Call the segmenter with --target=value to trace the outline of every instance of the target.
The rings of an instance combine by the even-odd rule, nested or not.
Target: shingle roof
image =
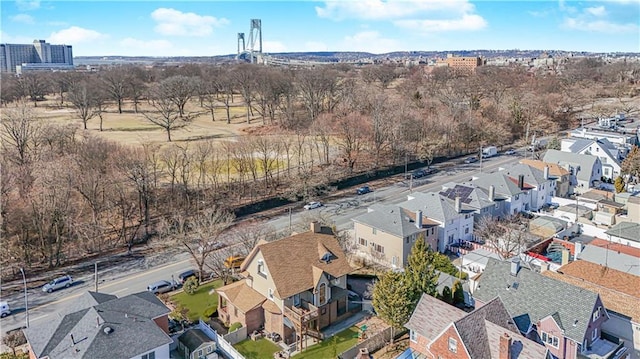
[[[542,359],[551,358],[548,355],[548,350],[544,346],[539,344],[520,335],[516,332],[507,333],[512,339],[512,344],[510,348],[511,355],[510,359]],[[485,328],[488,341],[488,346],[490,350],[490,359],[499,359],[500,337],[505,334],[505,330],[503,327],[486,320],[485,321]]]
[[[621,222],[616,224],[606,231],[605,233],[609,235],[617,237],[622,238],[636,242],[640,242],[640,223],[628,222]]]
[[[426,193],[414,192],[408,201],[399,204],[400,207],[407,209],[411,211],[422,210],[424,216],[437,221],[441,223],[445,223],[458,217],[461,215],[455,211],[454,201],[444,197],[437,193],[433,192]]]
[[[540,320],[557,312],[564,323],[574,323],[577,319],[577,324],[565,329],[565,335],[580,343],[585,336],[590,317],[598,296],[596,293],[555,280],[549,278],[525,268],[521,268],[516,276],[510,275],[511,267],[511,262],[502,262],[490,259],[480,279],[478,287],[473,294],[476,299],[485,302],[499,296],[516,323],[521,332],[526,332],[530,324],[534,324]]]
[[[416,214],[402,208],[396,205],[376,205],[369,208],[369,212],[351,219],[355,222],[364,224],[381,231],[401,238],[405,238],[420,232],[424,232],[424,228],[430,225],[433,225],[423,213],[423,228],[416,227],[415,218]]]
[[[334,235],[321,233],[305,232],[282,239],[257,245],[243,263],[241,270],[244,271],[258,251],[262,254],[266,267],[275,285],[275,294],[281,299],[285,299],[295,294],[301,293],[314,287],[313,267],[315,266],[331,276],[337,278],[352,272],[353,268],[349,264],[344,253]],[[327,263],[322,261],[318,253],[318,243],[323,245],[336,257]]]
[[[582,251],[578,256],[578,259],[584,260],[609,267],[620,271],[638,276],[640,276],[640,261],[637,257],[613,250],[612,250],[589,244],[584,247]]]
[[[640,277],[632,274],[626,273],[607,267],[583,260],[577,260],[564,265],[559,270],[561,273],[582,279],[595,284],[601,286],[623,293],[640,298]],[[638,263],[640,266],[640,259]]]
[[[216,289],[219,294],[227,299],[236,307],[245,314],[251,310],[259,306],[268,299],[252,288],[248,286],[244,280],[241,280]]]
[[[425,337],[429,341],[434,339],[453,321],[463,318],[466,313],[459,309],[435,298],[426,294],[423,294],[415,309],[405,327]]]
[[[549,167],[549,172],[550,176],[556,177],[560,177],[569,174],[569,171],[555,163],[549,163],[538,160],[527,159],[523,159],[519,162],[536,168],[539,170],[543,171],[545,167]]]
[[[601,162],[599,158],[595,156],[582,154],[578,154],[550,149],[545,154],[543,158],[544,162],[556,163],[562,166],[566,164],[574,166],[580,166],[581,170],[577,172],[577,179],[584,181],[590,181],[593,167],[600,165],[601,167]]]
[[[483,173],[479,175],[480,176],[471,182],[481,188],[488,189],[492,185],[494,186],[496,195],[502,196],[505,198],[509,198],[515,195],[519,194],[524,191],[517,186],[517,180],[514,182],[508,174],[501,172],[487,173]]]
[[[201,329],[196,328],[194,329],[190,329],[186,331],[178,337],[178,341],[182,343],[188,348],[190,352],[192,352],[205,343],[214,342],[214,340],[208,337]]]
[[[476,210],[495,205],[493,201],[489,200],[488,190],[476,186],[472,184],[458,184],[456,183],[440,192],[439,194],[455,201],[456,196],[459,196],[463,208],[470,208]]]
[[[635,297],[612,289],[605,286],[598,285],[584,279],[564,274],[551,271],[546,271],[542,273],[547,277],[562,281],[575,286],[583,288],[590,291],[597,292],[600,296],[606,309],[623,315],[629,317],[634,323],[640,323],[640,297]]]
[[[24,330],[27,339],[37,357],[48,356],[52,359],[63,358],[89,358],[93,359],[128,358],[135,357],[161,346],[172,342],[171,338],[152,320],[156,317],[140,315],[145,312],[153,314],[158,312],[153,302],[146,300],[144,295],[133,294],[122,298],[117,298],[105,301],[106,297],[101,295],[90,295],[101,303],[92,307],[73,312]],[[134,305],[142,299],[151,309],[147,311],[141,310]],[[87,295],[79,299],[79,304],[87,304]],[[165,307],[165,314],[170,311]],[[133,303],[134,309],[128,306]]]
[[[540,170],[533,166],[530,166],[526,164],[516,164],[506,168],[499,172],[504,172],[512,178],[516,180],[516,184],[519,175],[524,175],[524,179],[525,183],[531,184],[537,187],[545,183],[550,180],[544,179],[544,174],[543,170]]]

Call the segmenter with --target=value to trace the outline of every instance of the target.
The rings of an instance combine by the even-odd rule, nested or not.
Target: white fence
[[[210,337],[215,339],[218,349],[224,353],[228,357],[234,359],[245,359],[245,357],[236,350],[231,343],[228,342],[224,337],[220,335],[212,328],[206,323],[200,320],[198,326],[202,331]],[[246,337],[246,328],[244,328],[245,334]]]

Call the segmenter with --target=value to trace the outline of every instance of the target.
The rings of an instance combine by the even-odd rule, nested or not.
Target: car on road
[[[516,153],[517,152],[513,149],[510,149],[506,151],[503,153],[506,155],[515,155]]]
[[[73,283],[73,280],[71,276],[67,275],[54,279],[48,283],[43,286],[42,289],[44,292],[51,293],[59,289],[66,288],[70,287]]]
[[[322,207],[322,203],[321,202],[313,201],[315,202],[310,202],[304,206],[304,209],[309,210],[317,208]]]
[[[169,292],[175,289],[175,285],[165,280],[160,280],[162,281],[155,282],[149,285],[148,284],[147,290],[152,293],[156,295]]]
[[[7,302],[0,302],[0,317],[4,318],[5,317],[11,314],[11,310]]]
[[[478,161],[479,160],[475,157],[469,157],[463,161],[465,162],[463,163],[467,164],[474,163]]]
[[[362,186],[356,190],[356,194],[359,195],[367,194],[368,193],[372,192],[372,189],[368,186]]]
[[[188,270],[179,274],[177,278],[177,282],[180,284],[185,284],[183,283],[191,277],[197,277],[197,273],[195,270],[192,269]]]

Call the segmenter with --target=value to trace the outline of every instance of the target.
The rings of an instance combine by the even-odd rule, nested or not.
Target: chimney
[[[549,179],[549,166],[545,166],[544,169],[544,179],[547,180]]]
[[[545,261],[543,261],[541,265],[541,273],[543,273],[549,270],[549,263]]]
[[[511,352],[510,350],[512,342],[512,338],[506,333],[505,333],[500,337],[499,348],[499,359],[511,359]]]
[[[563,266],[569,263],[569,257],[570,253],[568,249],[567,250],[566,248],[562,250],[561,265],[562,266]]]
[[[422,212],[421,210],[417,210],[416,213],[416,222],[415,220],[416,227],[421,229],[423,225],[423,219]]]
[[[511,260],[511,265],[510,274],[513,276],[517,276],[518,273],[520,269],[520,259],[517,257],[516,257]]]
[[[455,211],[458,213],[462,212],[461,211],[461,206],[460,197],[456,196],[454,204]]]
[[[577,258],[578,258],[583,249],[583,243],[581,241],[577,241],[576,243],[575,241],[575,253],[574,257]]]
[[[524,189],[524,176],[525,175],[521,174],[518,177],[518,186],[520,189]]]
[[[315,221],[312,221],[310,225],[310,229],[312,233],[320,233],[321,231],[321,225],[319,222]]]
[[[489,188],[489,194],[488,194],[490,202],[491,201],[495,201],[495,187],[494,185],[490,185]]]

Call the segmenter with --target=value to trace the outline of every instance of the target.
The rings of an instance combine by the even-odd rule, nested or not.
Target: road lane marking
[[[35,322],[33,321],[37,321],[44,318],[48,316],[50,314],[46,314],[35,318],[30,319],[30,321]]]
[[[119,293],[127,290],[130,288],[124,288],[119,290],[109,293],[111,294],[114,295],[117,293]]]

